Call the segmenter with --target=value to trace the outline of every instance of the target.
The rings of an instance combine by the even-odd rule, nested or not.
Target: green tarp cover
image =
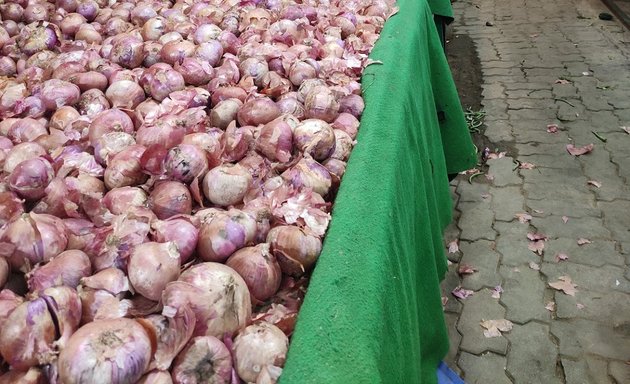
[[[427,0],[433,14],[445,17],[451,19],[453,18],[453,11],[450,0]]]
[[[384,63],[370,65],[364,72],[362,83],[366,105],[356,145],[353,151],[334,206],[331,224],[297,323],[280,384],[436,383],[436,366],[448,350],[448,343],[442,310],[439,283],[447,268],[442,233],[451,218],[452,207],[446,172],[454,173],[474,166],[476,158],[455,88],[436,32],[431,10],[424,0],[399,0],[400,11],[387,22],[370,58]],[[443,111],[445,118],[441,127],[435,109]]]

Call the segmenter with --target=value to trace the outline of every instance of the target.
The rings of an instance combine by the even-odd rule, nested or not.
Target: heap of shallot
[[[392,0],[355,1],[275,0],[17,0],[0,3],[0,383],[263,383],[275,383],[280,376],[310,272],[320,255],[334,197],[354,143],[364,106],[359,79],[386,19],[396,11]]]

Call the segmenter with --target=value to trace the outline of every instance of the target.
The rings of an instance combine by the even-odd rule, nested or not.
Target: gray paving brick
[[[624,256],[620,252],[616,250],[616,243],[613,241],[596,239],[592,239],[592,244],[578,245],[575,237],[565,238],[550,239],[546,244],[546,251],[544,255],[544,260],[551,263],[556,262],[555,255],[559,253],[563,253],[567,254],[572,262],[582,264],[598,267],[608,264],[614,265],[623,266],[625,261]],[[560,217],[556,216],[560,222],[557,226],[563,226]],[[574,218],[569,218],[568,223],[572,222]]]
[[[557,350],[549,335],[549,326],[532,322],[524,325],[514,325],[513,330],[505,336],[510,340],[511,346],[510,352],[508,356],[507,370],[514,379],[514,384],[525,383],[531,384],[536,383],[560,384],[563,381],[555,375],[556,368]]]
[[[609,292],[614,290],[626,293],[630,293],[630,282],[624,278],[624,268],[610,265],[605,265],[601,267],[595,267],[574,263],[569,260],[561,263],[552,263],[544,262],[541,266],[541,272],[547,277],[549,281],[557,281],[559,276],[569,276],[577,287],[578,292],[583,289],[601,293]]]
[[[496,236],[496,232],[492,228],[492,226],[494,215],[489,202],[472,203],[463,202],[458,205],[462,215],[459,221],[459,226],[461,230],[460,239],[474,241],[474,240],[483,239],[493,240]]]
[[[518,160],[522,162],[528,162],[533,164],[537,167],[533,169],[519,169],[519,173],[526,181],[530,173],[538,172],[538,168],[550,168],[571,169],[577,171],[581,170],[581,163],[574,158],[569,157],[564,154],[533,154],[531,155],[519,155]]]
[[[516,222],[507,223],[495,222],[495,228],[499,234],[496,240],[496,249],[502,256],[501,264],[513,267],[527,266],[529,262],[540,262],[540,258],[528,249],[528,245],[527,234],[530,230],[528,225],[515,221]]]
[[[559,351],[561,355],[576,358],[580,358],[584,353],[592,354],[611,359],[625,360],[630,353],[630,336],[622,331],[610,325],[583,319],[576,318],[565,320],[557,320],[551,323],[551,333],[559,339]]]
[[[537,119],[550,120],[556,118],[556,108],[554,107],[543,109],[538,109],[516,110],[508,110],[507,114],[511,120],[518,120]]]
[[[512,383],[505,373],[506,366],[507,362],[505,357],[492,353],[485,353],[479,356],[474,355],[469,353],[463,352],[458,361],[458,365],[464,372],[464,380],[470,384],[483,384],[487,383],[500,384],[510,384]]]
[[[495,220],[504,221],[512,221],[517,213],[524,212],[524,199],[520,187],[514,186],[507,186],[509,187],[496,188],[492,189],[491,193],[492,197],[491,201],[491,205],[494,211]]]
[[[609,364],[609,371],[611,376],[619,383],[630,383],[630,366],[627,362],[615,361],[611,361]]]
[[[500,255],[494,250],[495,246],[494,242],[486,240],[479,240],[471,243],[463,242],[459,245],[462,252],[461,264],[465,264],[473,266],[479,270],[475,273],[463,276],[461,284],[463,288],[477,291],[485,287],[493,288],[501,283],[501,277],[498,272],[499,263],[500,259]]]
[[[555,292],[556,312],[557,317],[562,319],[573,318],[580,318],[597,321],[602,321],[611,325],[620,324],[630,319],[630,294],[613,291],[605,293],[592,292],[584,290],[574,297],[560,292]],[[578,304],[584,305],[584,308],[578,308]]]
[[[482,86],[483,90],[482,91],[482,95],[484,99],[505,99],[505,88],[502,84],[496,83],[491,84],[485,84]],[[509,63],[496,62],[494,63],[498,63],[510,65]]]
[[[554,97],[559,98],[577,98],[577,89],[575,85],[571,84],[553,84],[552,92]]]
[[[584,384],[611,384],[611,382],[607,375],[605,361],[591,358],[588,363],[584,358],[577,361],[562,357],[561,362],[567,383]]]
[[[507,352],[508,341],[505,336],[490,338],[486,338],[483,334],[483,329],[480,325],[481,321],[492,319],[500,319],[505,318],[505,309],[500,305],[496,299],[492,298],[489,289],[483,289],[465,300],[464,305],[457,328],[462,335],[462,340],[460,346],[460,350],[477,355],[487,351],[494,352],[503,355]]]
[[[537,228],[540,232],[545,233],[549,238],[566,237],[571,237],[578,238],[582,237],[592,239],[610,239],[611,233],[604,225],[603,219],[594,217],[575,217],[571,219],[564,225],[562,221],[562,215],[552,215],[545,217],[535,217],[531,220],[531,224]],[[565,216],[573,216],[573,212],[566,212]]]
[[[496,186],[500,187],[510,185],[518,185],[522,184],[522,181],[514,169],[513,157],[506,156],[502,158],[488,160],[489,169],[488,174],[493,178],[492,183]]]
[[[615,239],[624,240],[630,238],[630,200],[617,200],[612,202],[599,202],[598,205],[602,210],[604,214],[604,222],[607,228],[612,232]]]
[[[556,101],[558,107],[557,114],[557,119],[563,122],[579,120],[584,118],[585,114],[585,109],[583,105],[574,99],[567,100],[563,99],[567,102]]]
[[[462,180],[457,186],[457,192],[460,197],[459,201],[460,203],[467,202],[476,202],[474,203],[488,202],[490,197],[489,191],[490,185],[484,182],[479,182],[475,178],[471,184],[467,181],[468,176],[465,176],[465,180]],[[459,210],[462,211],[462,207],[458,207]],[[483,178],[483,176],[479,176],[478,178]]]
[[[536,271],[528,267],[520,268],[518,272],[511,267],[502,266],[500,272],[504,279],[503,290],[500,301],[507,309],[506,318],[516,323],[522,324],[533,320],[537,320],[547,322],[550,320],[550,313],[544,307],[545,284],[541,279],[540,274]]]
[[[512,128],[507,120],[492,120],[485,122],[486,127],[484,133],[484,134],[491,142],[496,143],[503,141],[510,141],[514,140],[512,133]]]

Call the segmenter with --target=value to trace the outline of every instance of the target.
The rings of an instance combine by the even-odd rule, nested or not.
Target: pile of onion
[[[394,0],[360,2],[266,1],[202,1],[17,0],[0,3],[0,382],[131,383],[249,382],[274,383],[279,378],[307,282],[320,254],[334,198],[356,138],[364,106],[359,80],[370,52],[387,17],[393,13]]]

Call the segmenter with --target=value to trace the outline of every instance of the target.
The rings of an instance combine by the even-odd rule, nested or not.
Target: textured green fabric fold
[[[441,304],[439,283],[446,269],[442,232],[451,219],[452,206],[447,179],[447,163],[449,173],[471,166],[468,154],[474,152],[455,90],[435,28],[430,8],[425,1],[399,0],[400,12],[388,21],[370,57],[383,63],[369,66],[363,75],[362,82],[366,105],[356,146],[353,151],[334,206],[332,221],[303,306],[301,310],[280,384],[436,383],[436,366],[449,348]],[[440,127],[436,107],[447,117]]]
[[[427,0],[433,14],[445,17],[451,19],[453,18],[453,11],[450,0]]]

